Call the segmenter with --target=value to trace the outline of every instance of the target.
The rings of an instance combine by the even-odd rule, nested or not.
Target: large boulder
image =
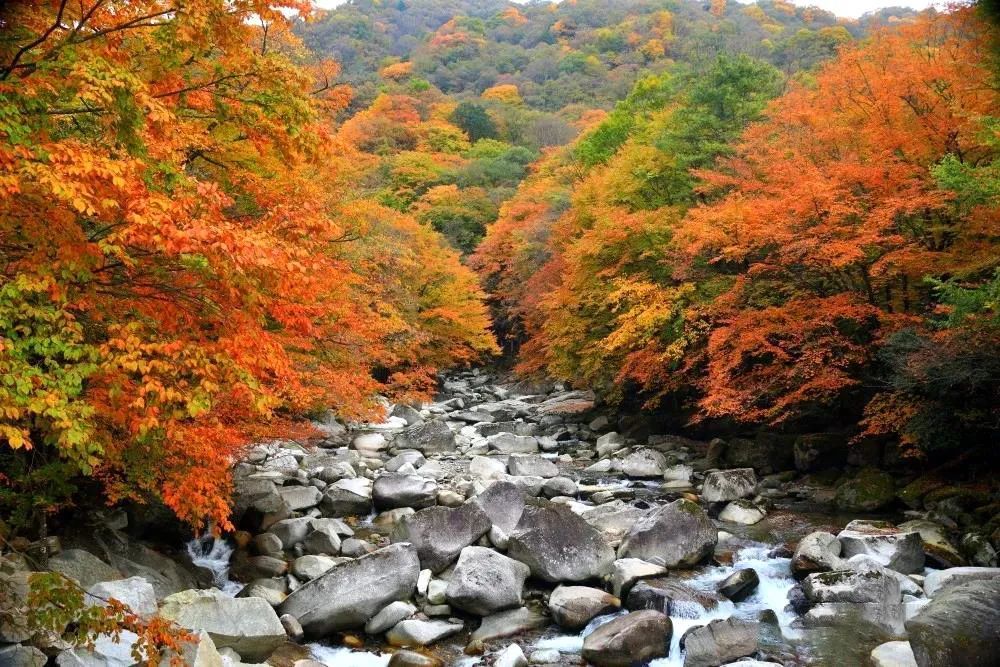
[[[860,520],[856,520],[849,523],[837,536],[842,546],[842,557],[847,558],[860,554],[871,556],[885,567],[904,574],[908,574],[922,572],[924,565],[924,555],[923,542],[918,532],[902,532],[887,522]]]
[[[0,665],[7,667],[45,667],[48,660],[47,656],[35,647],[15,644],[1,647],[0,648]]]
[[[712,553],[717,542],[717,530],[702,508],[697,504],[685,499],[678,499],[647,515],[635,523],[620,545],[618,552],[619,558],[637,558],[668,568],[688,568],[697,565]]]
[[[207,632],[217,648],[229,647],[248,660],[261,662],[286,640],[286,632],[273,608],[263,599],[254,597],[232,598],[216,589],[183,591],[166,597],[160,609],[160,616],[175,623],[182,628],[195,631],[202,630]]]
[[[760,522],[766,516],[766,512],[760,507],[749,500],[742,499],[740,500],[735,500],[727,504],[720,513],[718,517],[720,521],[742,525],[753,525]]]
[[[644,448],[633,451],[621,460],[621,470],[626,476],[638,478],[662,477],[667,467],[666,457],[662,453],[651,449]]]
[[[451,452],[456,450],[456,444],[455,435],[445,422],[433,420],[406,429],[396,437],[393,444],[396,449],[412,449],[417,450],[425,454]]]
[[[329,486],[324,490],[320,503],[320,509],[325,516],[332,517],[363,516],[368,514],[373,509],[372,498],[372,484],[370,480],[361,477],[340,479]]]
[[[552,461],[537,455],[525,454],[511,454],[508,459],[507,466],[508,471],[511,475],[520,476],[536,476],[544,478],[550,478],[555,477],[559,474],[558,467]]]
[[[337,565],[321,576],[303,585],[287,597],[280,607],[281,614],[289,614],[299,620],[307,637],[319,638],[336,631],[361,628],[373,616],[392,601],[408,599],[415,588],[420,568],[416,549],[410,544],[401,543],[388,546],[354,560]]]
[[[539,449],[538,440],[532,436],[521,436],[510,433],[502,432],[486,438],[489,449],[504,454],[524,453],[529,454],[537,453]]]
[[[620,500],[615,500],[583,511],[581,517],[600,532],[611,545],[618,545],[637,522],[648,514],[650,510],[637,507]]]
[[[392,542],[409,542],[416,548],[422,569],[429,569],[436,573],[442,571],[454,562],[464,548],[472,544],[489,531],[491,524],[489,517],[477,504],[467,502],[457,508],[429,507],[402,518],[395,526],[392,532]]]
[[[916,662],[921,667],[939,667],[943,666],[984,667],[996,665],[1000,652],[1000,578],[962,583],[947,589],[935,597],[915,616],[905,623]]]
[[[616,611],[620,606],[620,599],[600,589],[581,586],[559,586],[549,595],[548,606],[553,618],[561,627],[571,631],[580,631],[595,617]]]
[[[759,628],[757,623],[733,618],[723,620],[716,620],[688,632],[683,639],[685,654],[684,667],[716,667],[725,663],[754,654],[758,648]]]
[[[702,498],[707,502],[726,502],[752,496],[756,492],[757,480],[754,470],[750,468],[738,468],[740,469],[725,470],[713,472],[706,475],[702,491]]]
[[[525,508],[525,493],[516,485],[508,481],[496,481],[469,501],[484,511],[493,525],[507,534],[513,531],[520,521]]]
[[[372,496],[375,507],[380,510],[409,507],[417,509],[433,506],[436,502],[438,488],[436,482],[428,478],[413,474],[387,473],[376,478],[373,487]]]
[[[510,535],[508,543],[508,555],[528,565],[533,575],[550,582],[577,582],[602,576],[609,571],[615,555],[612,549],[597,531],[565,505],[549,503],[542,506],[526,506],[519,522]]]
[[[610,579],[613,594],[619,598],[625,598],[634,584],[641,580],[664,575],[668,572],[664,567],[635,558],[620,558],[613,563]]]
[[[929,597],[934,597],[940,592],[954,586],[971,581],[976,581],[994,579],[1000,579],[1000,568],[965,566],[933,571],[928,574],[924,583],[925,594]]]
[[[807,535],[800,541],[794,552],[791,563],[792,574],[796,579],[800,580],[813,573],[830,571],[840,567],[842,546],[836,536],[826,532],[818,531]]]
[[[895,487],[893,478],[889,473],[873,468],[864,468],[854,478],[841,485],[836,491],[835,500],[837,506],[841,509],[854,512],[869,512],[881,509],[891,504],[895,499]]]
[[[933,567],[949,568],[962,566],[966,564],[966,559],[948,537],[946,529],[942,525],[928,520],[916,519],[899,524],[899,530],[905,532],[917,532],[920,536],[923,543],[923,548],[926,558]]]
[[[670,619],[659,611],[643,610],[629,613],[602,625],[585,637],[582,654],[585,660],[598,667],[626,667],[668,655],[672,632],[672,624]]]
[[[896,604],[901,603],[901,590],[898,580],[887,572],[876,567],[860,567],[854,570],[840,570],[811,574],[803,580],[802,588],[806,596],[812,603],[863,603]]]
[[[124,578],[120,572],[91,553],[81,549],[67,549],[49,558],[49,569],[58,572],[80,584],[85,589],[99,583]]]
[[[89,604],[102,605],[113,599],[118,601],[127,606],[133,613],[143,618],[149,618],[157,613],[157,597],[154,587],[145,579],[141,577],[129,577],[131,578],[97,583],[87,589],[87,594],[85,601]]]
[[[759,577],[756,571],[750,567],[738,570],[717,585],[717,590],[727,598],[735,602],[740,601],[748,597],[755,591],[759,584]]]
[[[892,641],[881,644],[872,650],[871,654],[872,667],[918,667],[915,658],[910,642],[905,641]]]
[[[450,578],[446,591],[447,602],[452,606],[480,616],[484,616],[521,605],[524,582],[530,572],[527,565],[485,547],[470,546],[463,549]]]
[[[302,511],[316,506],[319,504],[322,497],[320,490],[313,486],[288,486],[278,489],[278,493],[287,506],[292,511]]]

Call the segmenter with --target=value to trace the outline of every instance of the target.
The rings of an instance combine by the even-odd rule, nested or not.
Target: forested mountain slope
[[[742,53],[767,60],[787,73],[809,67],[832,55],[838,45],[862,35],[873,25],[898,22],[914,15],[907,9],[885,10],[858,21],[840,19],[825,11],[769,0],[749,5],[716,0],[710,4],[688,0],[577,0],[558,3],[536,2],[521,4],[491,0],[464,1],[448,0],[354,0],[329,11],[324,17],[298,28],[306,45],[316,53],[334,58],[343,65],[345,78],[356,88],[359,103],[370,103],[378,88],[377,72],[395,62],[411,62],[414,74],[449,94],[473,97],[496,85],[516,84],[526,105],[555,112],[569,105],[607,109],[625,96],[644,70],[662,70],[673,62],[710,62],[720,53]]]

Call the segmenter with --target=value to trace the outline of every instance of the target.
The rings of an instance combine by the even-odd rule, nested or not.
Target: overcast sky
[[[923,9],[933,4],[941,5],[945,3],[931,0],[790,0],[793,4],[804,6],[816,6],[832,12],[838,16],[849,17],[857,17],[867,12],[891,6],[903,6],[918,9]],[[315,4],[322,8],[329,8],[341,4],[345,0],[314,0]]]

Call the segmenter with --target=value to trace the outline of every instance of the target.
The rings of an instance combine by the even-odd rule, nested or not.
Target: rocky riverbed
[[[592,394],[557,387],[502,383],[479,370],[447,378],[438,401],[422,407],[388,406],[385,423],[344,426],[332,420],[318,425],[325,437],[310,443],[263,443],[236,467],[235,534],[193,541],[171,559],[125,539],[111,518],[88,539],[65,540],[50,563],[99,597],[117,597],[143,615],[159,614],[202,635],[186,656],[187,664],[357,667],[443,665],[572,665],[623,666],[816,665],[938,666],[995,664],[1000,651],[1000,571],[985,550],[981,566],[971,566],[947,527],[922,510],[905,516],[833,513],[824,502],[839,494],[864,501],[867,488],[822,487],[790,471],[759,475],[777,466],[721,468],[727,443],[703,443],[668,435],[623,436],[595,408]],[[102,638],[93,649],[66,648],[25,635],[7,618],[0,627],[0,665],[132,665],[128,644]],[[25,576],[28,562],[6,554],[2,574],[9,582]]]

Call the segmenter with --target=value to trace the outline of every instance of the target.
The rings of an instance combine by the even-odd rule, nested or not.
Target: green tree
[[[497,129],[493,121],[482,106],[469,102],[462,102],[455,109],[450,118],[453,123],[465,131],[471,141],[475,142],[484,138],[495,138],[497,134]]]

